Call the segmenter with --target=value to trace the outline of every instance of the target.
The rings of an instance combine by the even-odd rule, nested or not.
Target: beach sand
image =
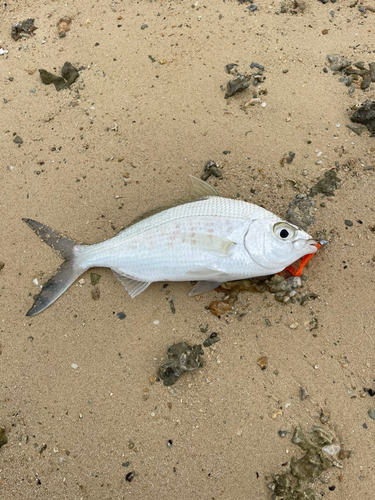
[[[292,2],[285,0],[286,12],[281,13],[281,2],[258,1],[256,12],[249,12],[250,3],[204,1],[37,1],[8,3],[1,11],[1,48],[9,53],[0,56],[2,150],[0,196],[1,203],[0,280],[0,376],[1,384],[0,425],[4,427],[9,442],[0,449],[0,495],[2,499],[97,499],[270,500],[273,492],[267,487],[274,475],[287,472],[292,457],[304,454],[290,439],[299,424],[307,435],[312,426],[320,426],[337,437],[339,446],[352,454],[309,485],[321,499],[373,498],[375,423],[368,414],[375,401],[363,388],[375,390],[374,297],[375,235],[374,140],[366,130],[359,136],[349,129],[352,107],[374,97],[375,82],[365,92],[356,86],[353,94],[328,67],[326,54],[338,54],[366,66],[375,60],[373,48],[375,12],[362,12],[348,0],[324,3],[317,0],[305,0],[306,9],[291,13]],[[25,317],[34,297],[62,260],[30,230],[21,218],[33,218],[79,241],[92,244],[111,237],[141,213],[185,196],[191,190],[189,175],[200,177],[208,160],[218,163],[223,177],[208,179],[222,196],[254,202],[283,217],[295,196],[307,193],[326,172],[336,167],[340,185],[333,196],[315,195],[310,233],[329,241],[306,266],[303,293],[317,293],[315,300],[282,304],[271,294],[242,293],[230,312],[218,318],[208,310],[210,302],[226,296],[216,291],[190,298],[191,283],[155,283],[133,300],[109,269],[92,269],[100,275],[100,300],[93,300],[89,271],[39,316]],[[159,365],[166,358],[167,346],[182,341],[199,345],[214,331],[221,340],[203,351],[204,365],[167,388],[156,378]],[[225,100],[227,82],[235,76],[226,72],[226,64],[236,63],[238,72],[250,76],[252,61],[264,66],[263,81]],[[79,76],[69,89],[57,90],[42,83],[39,68],[59,75],[66,60],[79,70]],[[11,26],[28,18],[35,18],[35,36],[11,39]],[[59,37],[57,24],[64,16],[72,19],[65,37]],[[281,165],[280,159],[290,151],[296,153],[292,162]],[[265,356],[269,364],[263,371],[257,361]],[[300,387],[306,387],[309,397],[301,400]],[[248,105],[255,92],[261,101]],[[282,439],[277,431],[291,431]]]

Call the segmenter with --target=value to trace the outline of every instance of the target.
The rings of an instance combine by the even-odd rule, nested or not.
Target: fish
[[[143,214],[113,237],[97,244],[81,244],[53,229],[32,219],[23,219],[41,239],[57,252],[64,261],[57,271],[45,284],[26,315],[33,316],[43,311],[53,303],[87,270],[94,267],[106,267],[111,269],[116,277],[124,286],[132,298],[143,292],[152,282],[167,281],[198,281],[189,295],[200,294],[214,289],[224,282],[271,275],[290,267],[292,263],[303,257],[308,261],[321,244],[304,231],[262,207],[245,201],[221,197],[209,183],[191,176],[193,188],[191,194],[168,206]]]

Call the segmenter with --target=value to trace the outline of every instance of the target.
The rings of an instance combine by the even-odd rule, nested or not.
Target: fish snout
[[[316,240],[310,239],[306,241],[305,239],[299,239],[292,243],[294,244],[293,245],[294,249],[298,252],[302,250],[306,250],[306,253],[315,253],[318,249],[318,243]]]

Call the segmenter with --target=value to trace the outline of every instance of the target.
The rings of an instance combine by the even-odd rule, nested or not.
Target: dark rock
[[[226,65],[226,70],[229,75],[234,68],[238,67],[238,64],[234,63],[231,63]]]
[[[57,91],[64,89],[69,89],[72,83],[77,79],[79,74],[77,69],[69,62],[65,62],[63,66],[61,71],[62,77],[54,75],[51,73],[43,69],[39,69],[40,76],[43,83],[47,85],[53,83]]]
[[[13,140],[15,143],[21,145],[23,143],[23,139],[17,135],[16,135]]]
[[[100,280],[101,277],[102,276],[96,273],[92,272],[90,274],[90,280],[92,285],[94,286],[98,284]]]
[[[340,186],[341,179],[337,178],[337,173],[335,169],[332,169],[326,172],[325,171],[323,178],[319,179],[319,181],[311,188],[310,193],[310,197],[316,196],[318,194],[322,194],[326,196],[334,196],[336,191]]]
[[[6,435],[5,428],[1,426],[0,427],[0,449],[3,445],[7,444],[8,440]]]
[[[184,372],[196,370],[203,365],[203,361],[201,357],[204,353],[201,345],[194,345],[193,347],[184,342],[181,342],[168,347],[168,359],[158,368],[158,377],[162,380],[164,385],[167,386],[173,385]]]
[[[212,160],[211,160],[206,163],[206,164],[204,168],[204,172],[201,177],[201,179],[205,181],[212,175],[219,178],[222,177],[222,173],[217,163]]]
[[[363,131],[364,129],[365,131],[366,127],[359,125],[358,126],[352,125],[347,125],[347,129],[348,128],[354,132],[359,136],[360,136]]]
[[[221,339],[217,334],[214,336],[213,337],[211,333],[210,337],[209,337],[203,342],[203,346],[205,347],[209,347],[216,343],[217,341],[218,343]]]
[[[370,86],[372,80],[370,70],[365,70],[363,73],[363,79],[361,83],[361,89],[364,90],[368,89]]]
[[[265,68],[264,67],[264,66],[254,62],[253,61],[250,65],[250,67],[251,69],[256,68],[259,70],[263,72]]]
[[[327,59],[330,64],[330,69],[333,71],[341,71],[349,66],[350,66],[351,62],[342,56],[336,56],[326,55]]]
[[[227,98],[231,97],[237,93],[242,91],[248,88],[250,84],[245,75],[241,74],[240,74],[232,80],[229,80],[228,84],[227,85],[227,92],[225,95],[226,100]]]
[[[375,134],[375,100],[366,100],[354,113],[350,118],[351,121],[355,123],[359,123],[366,126],[369,131],[372,135]]]
[[[369,64],[371,79],[372,82],[375,82],[375,62],[373,62]]]
[[[72,83],[78,78],[79,74],[77,69],[69,62],[65,62],[63,66],[61,72],[62,76],[66,81],[68,89]]]
[[[30,36],[34,36],[33,32],[37,29],[38,29],[34,24],[34,19],[29,18],[21,22],[19,22],[12,26],[11,31],[11,37],[16,41],[26,35]]]

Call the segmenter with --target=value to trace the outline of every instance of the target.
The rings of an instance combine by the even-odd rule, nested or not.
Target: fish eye
[[[276,237],[277,237],[282,240],[289,240],[293,238],[295,236],[296,232],[295,228],[287,223],[283,222],[278,222],[280,223],[276,223],[273,227],[273,231]]]

